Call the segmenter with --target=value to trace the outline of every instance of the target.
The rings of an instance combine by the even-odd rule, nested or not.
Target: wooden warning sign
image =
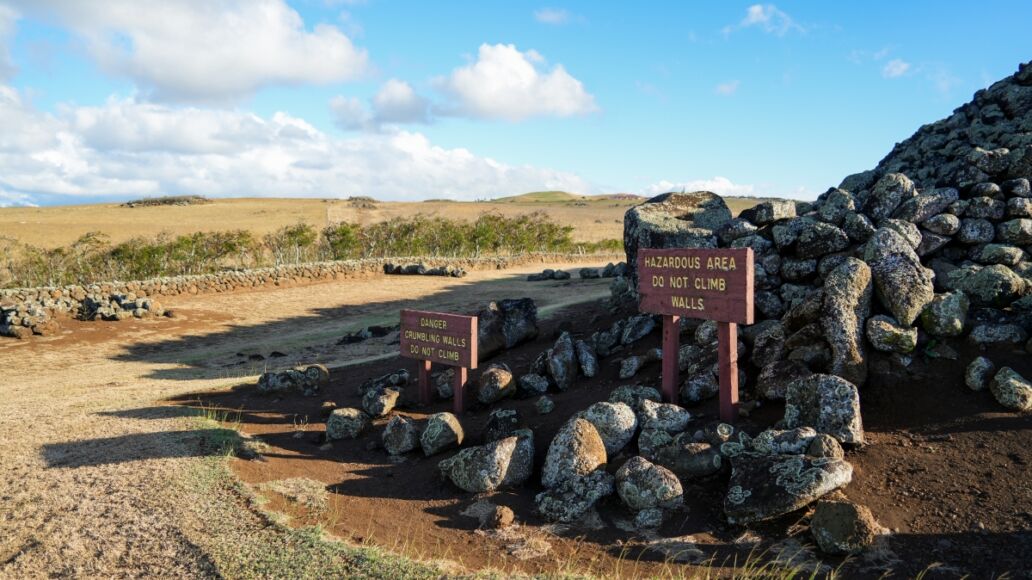
[[[412,310],[401,310],[401,356],[420,360],[419,379],[420,399],[423,404],[429,404],[431,400],[431,390],[429,382],[429,373],[432,362],[455,367],[453,400],[456,414],[461,414],[465,407],[465,388],[469,369],[477,367],[477,344],[478,322],[477,317],[435,312]]]
[[[723,421],[733,421],[737,416],[738,395],[737,342],[737,324],[752,324],[754,319],[754,261],[752,248],[729,249],[677,248],[671,249],[642,249],[638,250],[639,310],[663,315],[662,389],[665,401],[676,402],[677,396],[680,316],[718,321],[718,356],[720,391],[720,416]]]

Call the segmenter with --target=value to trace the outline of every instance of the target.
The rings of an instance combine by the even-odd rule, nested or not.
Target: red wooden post
[[[738,371],[737,324],[732,322],[718,322],[718,357],[720,392],[720,419],[725,422],[734,422],[738,416]]]
[[[678,403],[678,391],[679,369],[678,358],[680,346],[679,341],[680,328],[679,321],[680,317],[672,315],[663,315],[662,341],[662,394],[665,402]]]
[[[432,392],[430,382],[430,378],[431,360],[423,360],[419,362],[419,395],[420,403],[424,405],[429,405],[432,401]]]
[[[465,388],[467,381],[467,376],[468,368],[459,366],[461,367],[454,367],[453,402],[453,410],[455,415],[463,415],[465,408]]]

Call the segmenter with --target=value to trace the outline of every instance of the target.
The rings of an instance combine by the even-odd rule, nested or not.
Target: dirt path
[[[343,334],[372,324],[394,322],[400,307],[468,311],[493,299],[528,296],[534,298],[544,316],[558,307],[599,298],[607,293],[607,280],[525,283],[525,274],[547,266],[539,264],[505,271],[474,272],[464,279],[425,277],[378,277],[272,290],[166,299],[176,318],[115,323],[66,323],[60,335],[24,341],[0,340],[0,398],[0,435],[4,443],[0,463],[0,577],[77,576],[206,576],[214,574],[212,532],[222,522],[243,536],[268,527],[242,505],[218,505],[219,521],[208,521],[214,508],[199,512],[198,502],[184,502],[184,477],[208,459],[182,412],[159,404],[168,397],[242,383],[268,367],[284,367],[300,360],[336,365],[385,353],[385,345],[372,341],[359,346],[339,347],[334,344]],[[598,263],[554,265],[569,270]]]

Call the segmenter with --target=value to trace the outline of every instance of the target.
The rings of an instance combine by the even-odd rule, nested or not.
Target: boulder
[[[962,292],[957,291],[944,294],[937,294],[921,313],[920,321],[923,328],[929,335],[940,337],[948,337],[959,336],[963,333],[970,303],[966,295]]]
[[[782,360],[763,367],[757,380],[756,387],[759,394],[764,398],[770,400],[783,400],[789,384],[799,379],[805,378],[813,374],[807,366],[798,360]]]
[[[743,453],[731,460],[732,472],[723,510],[731,524],[747,524],[770,519],[792,512],[808,505],[829,493],[848,484],[852,477],[852,467],[845,460],[824,457],[816,458],[798,455],[783,456],[752,453]]]
[[[880,527],[871,512],[867,507],[849,501],[821,500],[817,504],[814,514],[810,522],[810,532],[822,552],[835,555],[857,554],[872,545]]]
[[[916,196],[903,201],[891,217],[915,223],[919,223],[945,211],[951,204],[959,199],[959,192],[953,188],[940,188],[930,192]]]
[[[785,344],[786,336],[784,328],[782,324],[775,322],[756,335],[754,340],[750,359],[753,365],[761,368],[778,361],[783,358],[785,351]]]
[[[1032,244],[1032,219],[1022,218],[1018,218],[998,224],[996,227],[996,238],[1005,243],[1016,245],[1025,245]]]
[[[1026,282],[1012,270],[1006,266],[997,264],[984,267],[972,274],[963,277],[956,286],[970,298],[972,304],[980,306],[1005,307],[1025,293],[1026,287]]]
[[[608,401],[616,403],[624,403],[631,407],[640,420],[642,410],[642,403],[646,400],[654,402],[658,402],[662,400],[661,394],[655,388],[643,385],[626,385],[614,389],[610,394]]]
[[[846,233],[836,226],[823,222],[814,222],[811,226],[804,229],[799,234],[796,246],[796,256],[803,259],[812,258],[818,258],[827,254],[842,251],[849,247],[849,239]]]
[[[645,337],[655,329],[656,325],[654,317],[649,314],[639,314],[628,319],[624,325],[620,343],[623,345],[630,345]]]
[[[487,422],[485,426],[482,438],[484,442],[496,441],[502,439],[512,436],[520,428],[521,418],[518,410],[514,409],[495,409],[490,412]]]
[[[643,428],[639,434],[637,442],[639,454],[653,461],[655,461],[659,452],[666,446],[670,445],[674,441],[674,436],[661,429],[647,428]]]
[[[915,186],[907,176],[900,173],[887,173],[878,179],[871,190],[863,207],[864,213],[876,222],[890,217],[904,200],[908,200],[916,195]]]
[[[984,350],[989,348],[996,349],[1021,349],[1028,338],[1028,334],[1021,326],[1014,324],[1000,324],[984,323],[974,327],[968,337],[968,341]]]
[[[370,424],[370,419],[368,415],[358,409],[352,408],[339,408],[332,411],[326,422],[326,437],[328,440],[351,439],[358,437]]]
[[[624,403],[599,402],[591,405],[580,416],[591,423],[596,429],[603,442],[608,457],[612,457],[622,450],[634,437],[638,426],[637,418],[631,407]]]
[[[542,395],[547,392],[549,385],[548,377],[533,373],[528,373],[520,377],[517,382],[517,394],[521,397],[530,397]]]
[[[912,325],[917,317],[934,296],[933,272],[923,267],[917,255],[912,252],[891,254],[869,263],[877,296],[882,305],[903,325]]]
[[[601,469],[581,476],[574,476],[564,480],[554,487],[538,494],[535,498],[535,504],[538,512],[545,520],[563,523],[571,523],[581,518],[601,499],[612,494],[614,490],[614,477]]]
[[[361,404],[364,411],[372,417],[382,417],[388,415],[394,408],[400,395],[401,391],[395,388],[386,388],[377,390],[370,390],[363,396]]]
[[[631,378],[635,375],[645,366],[651,362],[662,360],[662,350],[657,348],[647,350],[643,355],[633,355],[626,358],[621,361],[619,376],[622,379],[626,379]]]
[[[680,482],[675,474],[666,468],[652,463],[640,456],[635,456],[623,464],[615,476],[615,487],[617,493],[627,507],[634,511],[657,508],[672,509],[681,506],[683,499],[683,490]]]
[[[507,473],[519,439],[514,436],[479,446],[466,448],[439,463],[438,467],[442,475],[462,490],[472,493],[481,493],[495,490],[501,485]]]
[[[961,223],[960,219],[955,215],[944,213],[932,217],[922,223],[922,227],[933,233],[945,236],[951,236],[955,234],[959,231]]]
[[[596,376],[598,372],[598,360],[594,348],[588,343],[582,340],[577,340],[574,345],[576,353],[577,359],[581,374],[587,378],[591,378]]]
[[[566,391],[572,386],[577,372],[577,362],[575,348],[571,335],[567,332],[563,332],[557,340],[552,348],[547,351],[547,370],[553,381],[560,391]]]
[[[478,359],[484,360],[500,352],[534,339],[538,336],[537,309],[533,300],[529,298],[508,299],[490,303],[478,312]]]
[[[574,417],[559,430],[549,446],[542,471],[542,485],[547,488],[553,488],[568,478],[586,475],[605,465],[607,461],[605,445],[597,430],[591,422],[578,417]]]
[[[395,414],[388,422],[382,436],[383,448],[391,455],[400,455],[416,449],[420,444],[420,431],[415,421],[410,418]]]
[[[450,412],[441,412],[430,416],[420,436],[420,444],[425,456],[431,456],[462,444],[464,437],[464,431],[458,418]]]
[[[639,420],[644,428],[660,429],[672,433],[678,433],[685,430],[692,416],[688,411],[677,405],[670,403],[659,403],[646,399],[641,401],[641,408]]]
[[[874,348],[880,351],[904,354],[908,354],[916,348],[918,335],[917,329],[903,326],[890,317],[883,315],[877,315],[868,319],[866,325],[866,333],[868,340]]]
[[[866,354],[863,340],[863,323],[869,315],[872,289],[870,268],[863,262],[854,258],[849,258],[828,275],[824,287],[820,321],[826,339],[831,348],[831,372],[857,384],[865,383],[867,372]]]
[[[675,437],[672,441],[653,450],[654,459],[656,463],[669,469],[681,479],[687,481],[694,479],[705,478],[720,472],[724,464],[723,456],[717,447],[707,442],[696,442],[684,436],[688,433],[683,433]]]
[[[707,368],[688,376],[682,384],[679,391],[679,400],[684,404],[696,404],[719,394],[719,381],[710,368]]]
[[[517,389],[512,372],[507,365],[491,363],[480,374],[477,391],[477,399],[481,404],[489,405],[502,399],[514,395]]]
[[[793,454],[797,455],[806,453],[810,445],[818,434],[812,427],[799,427],[794,429],[784,430],[769,429],[762,432],[752,439],[751,444],[752,450],[759,453],[774,454]]]
[[[370,391],[379,391],[388,388],[398,388],[403,387],[408,384],[410,380],[410,376],[408,371],[404,369],[399,370],[377,377],[372,378],[362,383],[359,387],[358,394],[363,395]]]
[[[805,454],[814,457],[825,457],[841,459],[844,458],[844,451],[837,439],[828,434],[818,433],[810,443]]]
[[[1032,384],[1019,374],[1009,367],[1002,367],[995,375],[989,385],[990,391],[998,402],[1006,408],[1018,411],[1032,411]]]
[[[786,427],[811,426],[821,433],[826,433],[846,444],[864,444],[864,437],[858,392],[855,385],[837,376],[825,374],[815,374],[809,377],[795,381],[789,385],[786,394],[785,416],[784,421]]]
[[[312,364],[281,371],[264,372],[258,379],[258,391],[268,393],[282,393],[292,391],[298,391],[305,396],[314,396],[329,383],[329,370],[322,364]]]
[[[792,218],[796,216],[796,205],[792,201],[786,200],[771,200],[756,205],[753,209],[754,222],[758,225],[766,225],[780,220]]]
[[[975,358],[966,368],[965,375],[965,383],[971,390],[980,391],[987,389],[995,371],[995,365],[991,360],[983,356]]]
[[[690,193],[667,193],[652,198],[643,203],[628,210],[624,218],[624,246],[627,258],[626,262],[632,278],[632,287],[637,288],[637,258],[639,248],[650,248],[717,247],[715,231],[733,218],[723,198],[711,192],[698,191]]]
[[[529,429],[520,429],[515,432],[516,444],[507,468],[503,477],[501,485],[513,487],[522,485],[529,480],[533,472],[535,447],[534,442],[534,433]]]

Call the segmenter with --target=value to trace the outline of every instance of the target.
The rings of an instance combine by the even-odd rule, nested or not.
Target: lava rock
[[[871,511],[865,506],[846,501],[820,500],[817,505],[810,523],[810,531],[822,552],[835,555],[857,554],[873,544],[879,527]]]
[[[507,365],[494,363],[487,366],[481,373],[479,380],[477,392],[477,400],[483,404],[488,405],[515,394],[517,389],[512,372]]]
[[[410,418],[395,414],[388,423],[382,435],[383,447],[390,455],[400,455],[416,449],[420,443],[420,431],[415,421]]]
[[[586,514],[599,500],[614,493],[614,477],[602,470],[597,470],[582,476],[575,476],[567,478],[554,487],[538,494],[535,498],[535,504],[538,512],[545,520],[563,523],[572,523]]]
[[[826,433],[847,444],[864,444],[864,436],[860,410],[859,395],[855,385],[837,376],[824,374],[816,374],[789,384],[786,394],[785,416],[784,421],[786,427],[811,426],[821,433]]]
[[[542,485],[547,488],[553,488],[568,478],[586,475],[605,465],[607,461],[605,445],[594,425],[588,421],[578,417],[573,417],[558,432],[549,446],[542,471]]]
[[[430,416],[420,436],[420,442],[424,455],[428,457],[460,445],[464,439],[464,431],[460,421],[454,414],[447,412],[441,412]]]
[[[992,378],[995,372],[995,365],[991,360],[983,356],[975,358],[966,368],[965,373],[965,383],[972,391],[981,391],[987,389]]]
[[[1019,374],[1009,367],[1003,367],[996,374],[989,385],[990,391],[999,403],[1009,409],[1020,411],[1032,411],[1032,384]]]
[[[937,294],[922,312],[920,319],[923,329],[930,335],[940,337],[948,337],[959,336],[963,333],[968,310],[971,303],[964,293],[958,291],[944,294]]]
[[[622,450],[634,437],[638,426],[637,418],[632,408],[624,403],[599,402],[591,405],[580,416],[591,423],[596,429],[603,442],[608,457],[612,457]]]
[[[552,348],[547,351],[547,370],[553,381],[560,391],[566,391],[572,386],[577,370],[577,362],[575,348],[571,335],[567,332],[563,332]]]
[[[880,351],[907,354],[911,352],[916,348],[918,335],[917,329],[903,326],[890,317],[882,315],[877,315],[868,319],[866,325],[866,333],[868,340],[874,348]]]
[[[491,411],[484,429],[483,436],[483,441],[488,442],[495,441],[512,436],[520,428],[521,418],[518,410],[514,409],[496,409]]]
[[[362,408],[366,413],[372,417],[382,417],[388,415],[394,408],[400,395],[401,391],[395,388],[386,388],[378,390],[369,390],[362,398]]]
[[[478,358],[484,360],[498,353],[534,339],[538,336],[537,309],[533,300],[529,298],[509,299],[490,303],[478,312]]]
[[[353,439],[359,436],[370,424],[370,419],[368,415],[358,409],[352,408],[339,408],[332,411],[326,422],[326,436],[327,440]]]
[[[824,457],[814,458],[799,455],[785,456],[750,453],[744,453],[732,459],[732,473],[727,494],[724,503],[724,510],[729,522],[733,524],[747,524],[770,519],[786,514],[806,506],[831,492],[848,484],[852,478],[852,467],[844,460]]]
[[[825,337],[831,347],[831,372],[859,385],[866,381],[867,363],[863,337],[863,321],[869,316],[872,290],[871,269],[863,262],[854,258],[850,258],[829,274],[824,286],[821,322]]]
[[[684,431],[691,417],[689,412],[677,405],[670,403],[659,403],[646,399],[641,402],[641,416],[639,420],[644,428],[662,429],[670,433],[678,433]]]
[[[598,360],[594,348],[588,343],[582,340],[577,340],[574,345],[577,357],[578,364],[582,375],[588,378],[596,377],[598,371]]]
[[[626,462],[615,474],[615,490],[626,506],[635,511],[657,508],[672,509],[681,505],[683,500],[683,490],[680,482],[675,474],[666,468],[652,463],[640,456],[635,456]]]

